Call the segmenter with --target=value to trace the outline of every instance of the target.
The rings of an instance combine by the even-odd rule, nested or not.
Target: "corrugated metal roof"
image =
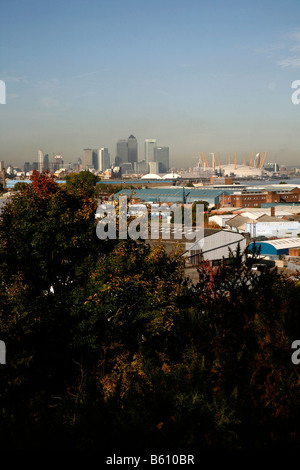
[[[282,218],[270,216],[265,214],[256,219],[256,222],[284,222],[284,220]]]
[[[285,238],[281,239],[269,240],[263,242],[259,242],[262,243],[267,244],[272,246],[277,249],[284,248],[294,248],[299,247],[300,249],[300,238],[296,237],[293,237],[289,238]]]
[[[257,223],[253,219],[245,217],[241,215],[238,215],[230,219],[226,222],[226,225],[228,225],[232,227],[236,227],[236,228],[240,227],[246,223]]]
[[[223,190],[210,189],[182,187],[171,187],[163,188],[158,187],[154,188],[132,189],[125,188],[114,195],[115,200],[121,195],[134,196],[141,199],[146,201],[150,201],[154,199],[167,200],[172,202],[179,201],[193,202],[199,200],[206,200],[209,202],[214,202],[217,197],[222,194],[226,194]]]

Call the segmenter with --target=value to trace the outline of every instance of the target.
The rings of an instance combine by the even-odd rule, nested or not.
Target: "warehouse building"
[[[239,246],[242,252],[246,247],[246,238],[241,234],[227,230],[204,229],[204,237],[193,244],[190,244],[189,248],[186,254],[186,256],[191,264],[197,264],[202,260],[208,260],[215,264],[216,264],[224,259],[228,260],[230,256],[230,251],[235,253]]]
[[[296,203],[300,201],[300,188],[296,187],[285,189],[282,188],[274,187],[271,189],[250,188],[228,194],[224,193],[220,198],[220,203],[221,207],[229,206],[232,207],[260,207],[264,204],[269,203]]]
[[[293,237],[291,238],[285,238],[256,242],[255,244],[257,248],[261,250],[260,253],[261,255],[274,256],[284,255],[288,255],[290,250],[300,249],[300,237]],[[254,243],[250,243],[248,247],[250,252],[253,252],[254,248]]]
[[[230,228],[232,230],[241,233],[248,233],[251,238],[259,237],[263,236],[268,238],[273,237],[279,238],[288,237],[296,237],[300,231],[300,222],[295,220],[289,220],[285,218],[281,218],[267,215],[262,215],[257,218],[251,217],[252,214],[243,213],[245,214],[239,214],[229,219],[225,222],[225,226]]]
[[[133,189],[124,188],[113,196],[116,201],[120,195],[127,196],[128,199],[133,198],[138,199],[142,202],[157,202],[155,203],[164,202],[188,204],[199,201],[206,201],[210,207],[218,205],[220,196],[226,192],[218,189],[202,188],[196,188],[173,186],[168,187],[159,187],[153,188]]]

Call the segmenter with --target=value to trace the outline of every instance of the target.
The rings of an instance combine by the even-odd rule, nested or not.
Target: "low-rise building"
[[[296,203],[300,201],[300,188],[296,187],[289,189],[274,189],[270,190],[266,189],[248,190],[236,191],[230,194],[230,193],[220,195],[220,206],[223,207],[242,207],[240,208],[255,207],[260,208],[262,204],[271,203]]]
[[[294,249],[300,249],[300,238],[296,237],[291,238],[286,238],[256,242],[255,241],[256,248],[260,250],[260,255],[271,256],[276,256],[289,254],[289,250]],[[254,242],[249,244],[248,248],[251,253],[254,249]]]
[[[246,249],[246,238],[241,234],[227,230],[204,229],[204,236],[189,247],[186,256],[191,264],[197,264],[202,260],[208,260],[214,263],[230,259],[230,252],[235,253],[239,246],[242,252]]]

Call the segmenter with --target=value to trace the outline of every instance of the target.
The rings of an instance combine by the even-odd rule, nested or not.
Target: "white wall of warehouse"
[[[202,250],[204,260],[217,260],[229,257],[229,247],[234,254],[237,249],[239,242],[241,251],[244,251],[246,247],[246,239],[240,234],[233,232],[225,230],[221,230],[217,232],[208,236],[203,239],[199,240],[195,245],[191,246],[187,254],[189,256],[196,251]]]

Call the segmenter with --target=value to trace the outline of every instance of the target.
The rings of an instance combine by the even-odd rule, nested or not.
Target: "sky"
[[[1,0],[0,29],[0,79],[6,83],[6,104],[0,104],[0,161],[22,167],[25,161],[37,161],[37,153],[40,148],[51,157],[60,152],[65,162],[76,162],[85,148],[108,147],[114,160],[117,140],[134,135],[138,141],[139,160],[144,159],[144,139],[155,138],[159,146],[170,146],[170,165],[177,168],[196,166],[199,152],[219,152],[222,163],[228,162],[228,155],[237,152],[238,162],[243,163],[245,153],[250,157],[251,152],[267,152],[265,161],[289,165],[300,165],[300,104],[292,103],[292,82],[300,79],[300,0],[209,0],[71,0]]]

